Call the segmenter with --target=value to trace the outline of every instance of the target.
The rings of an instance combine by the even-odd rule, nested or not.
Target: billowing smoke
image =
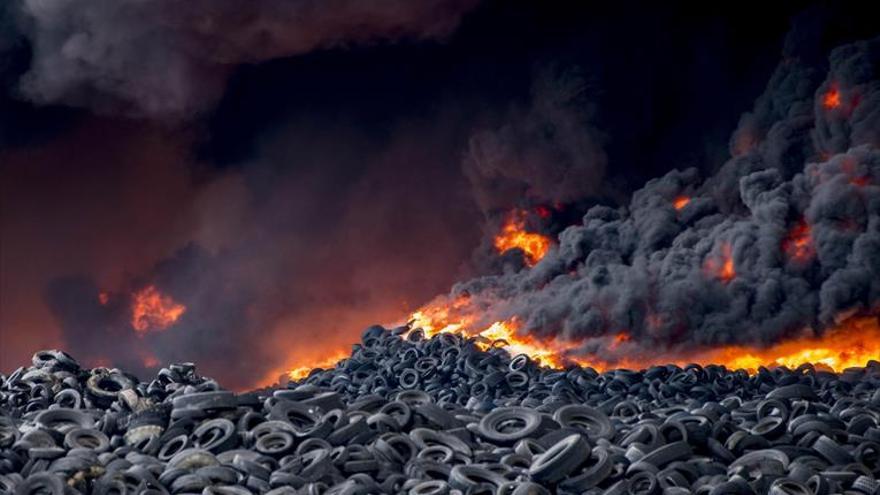
[[[356,0],[263,0],[242,2],[235,0],[102,0],[83,2],[72,0],[22,0],[18,19],[32,46],[33,56],[30,70],[21,81],[20,90],[25,96],[39,103],[59,103],[113,112],[168,118],[186,118],[206,109],[221,96],[227,76],[238,65],[303,54],[314,50],[358,43],[371,43],[402,38],[427,39],[447,36],[457,24],[462,14],[474,7],[476,0],[452,0],[363,2]]]
[[[704,180],[695,169],[671,172],[635,192],[628,207],[595,206],[584,215],[582,222],[559,233],[557,246],[534,268],[473,279],[456,285],[451,294],[434,302],[441,305],[450,300],[469,301],[462,308],[484,324],[515,318],[523,331],[545,338],[560,337],[583,343],[583,352],[598,352],[598,337],[628,333],[634,342],[618,351],[679,350],[727,344],[765,345],[805,331],[820,331],[855,313],[875,311],[880,303],[880,97],[880,38],[839,47],[830,54],[830,69],[823,80],[797,58],[784,59],[752,112],[744,116],[731,141],[732,157],[714,177]],[[602,356],[614,361],[613,350],[601,349]]]

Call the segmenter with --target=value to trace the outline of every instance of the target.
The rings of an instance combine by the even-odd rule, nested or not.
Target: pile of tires
[[[599,373],[589,368],[547,369],[523,355],[511,356],[498,346],[483,350],[471,339],[446,333],[427,339],[419,330],[368,327],[350,355],[333,369],[313,371],[308,378],[283,388],[240,394],[223,390],[215,381],[198,376],[192,363],[164,367],[149,383],[112,368],[85,369],[63,351],[38,351],[31,366],[0,377],[0,493],[33,494],[257,494],[595,494],[880,494],[880,362],[834,374],[811,367],[763,369],[751,374],[715,366],[656,366],[640,371],[618,370]]]

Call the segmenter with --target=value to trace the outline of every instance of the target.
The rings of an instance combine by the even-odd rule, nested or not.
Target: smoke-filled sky
[[[724,188],[725,162],[793,109],[788,94],[812,93],[827,78],[832,48],[880,34],[856,3],[770,2],[706,6],[624,2],[590,6],[540,2],[453,0],[364,2],[357,0],[280,1],[170,0],[13,0],[0,3],[0,373],[25,364],[36,349],[61,347],[88,364],[111,364],[142,372],[159,362],[190,361],[234,389],[264,383],[300,359],[354,339],[367,324],[393,322],[463,279],[512,271],[522,261],[493,255],[488,239],[511,208],[544,205],[554,208],[553,218],[536,227],[555,235],[595,205],[622,206],[648,180],[674,169],[696,168],[695,177],[718,174],[717,187]],[[132,294],[151,285],[188,309],[175,324],[162,331],[138,333],[131,326]],[[779,73],[788,60],[799,70]],[[845,152],[843,142],[827,148]],[[840,135],[829,127],[826,140]]]

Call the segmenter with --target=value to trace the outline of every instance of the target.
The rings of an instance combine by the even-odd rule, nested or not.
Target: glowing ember
[[[704,272],[708,275],[716,278],[726,283],[733,279],[736,275],[732,251],[731,244],[726,242],[721,245],[721,251],[720,256],[707,258],[704,264]]]
[[[185,306],[176,302],[170,297],[159,292],[155,286],[149,285],[133,295],[131,325],[139,335],[143,335],[151,331],[161,331],[172,325],[187,311]]]
[[[499,253],[503,253],[513,249],[519,249],[523,251],[526,263],[529,267],[533,266],[545,256],[551,245],[551,241],[549,237],[536,233],[525,231],[525,214],[521,211],[513,211],[508,217],[502,227],[500,232],[494,239],[494,245]]]
[[[782,248],[790,259],[803,263],[811,260],[815,254],[815,250],[813,245],[810,226],[806,222],[802,220],[791,229],[787,238],[783,240]]]
[[[109,293],[108,293],[104,291],[100,291],[98,295],[98,300],[101,305],[107,305],[109,301]]]
[[[673,201],[673,205],[675,209],[679,211],[683,209],[690,202],[690,198],[686,196],[677,196]]]
[[[831,85],[833,86],[824,94],[822,101],[823,106],[827,109],[833,109],[839,107],[841,103],[841,97],[840,93],[838,89],[835,85]]]

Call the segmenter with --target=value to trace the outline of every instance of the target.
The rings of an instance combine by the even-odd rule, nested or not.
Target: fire
[[[811,260],[815,253],[815,249],[813,245],[810,226],[802,220],[792,228],[782,245],[783,250],[788,256],[791,259],[802,263]]]
[[[541,366],[558,369],[574,365],[590,367],[600,372],[618,368],[641,369],[655,365],[715,364],[752,373],[763,367],[785,366],[793,369],[803,364],[812,364],[820,368],[840,372],[850,367],[865,366],[869,361],[880,359],[880,324],[877,317],[854,317],[820,334],[796,338],[767,347],[749,346],[731,346],[659,350],[644,344],[637,334],[624,329],[610,330],[607,334],[578,340],[540,337],[526,333],[518,317],[494,321],[480,320],[485,313],[467,294],[452,299],[440,298],[412,313],[406,324],[410,332],[420,328],[428,338],[444,332],[473,338],[474,345],[483,350],[502,348],[512,355],[525,354]],[[725,282],[736,276],[731,243],[720,245],[719,256],[707,258],[705,270]],[[786,251],[800,257],[812,249],[809,226],[802,221],[793,228]],[[325,359],[315,361],[310,365],[288,370],[287,375],[291,380],[300,380],[308,376],[312,369],[330,367],[349,355],[341,351]],[[650,311],[646,316],[645,327],[651,329],[662,325],[663,315]],[[585,354],[586,349],[601,349]]]
[[[298,381],[308,377],[311,372],[315,369],[321,368],[321,369],[334,367],[336,363],[348,357],[348,354],[341,351],[328,357],[315,361],[310,365],[297,367],[287,371],[288,378],[293,381]]]
[[[853,317],[817,336],[796,338],[765,348],[742,346],[727,346],[711,349],[690,349],[686,351],[647,352],[629,332],[621,331],[576,342],[557,339],[543,339],[524,333],[518,320],[514,318],[480,326],[467,310],[468,298],[458,298],[448,305],[432,304],[413,313],[408,324],[410,331],[421,329],[428,338],[441,333],[451,333],[473,338],[476,346],[483,350],[499,347],[504,349],[512,355],[525,354],[541,366],[560,369],[573,365],[593,368],[600,372],[622,368],[639,370],[655,365],[673,364],[683,366],[692,363],[703,365],[713,364],[754,373],[761,367],[783,366],[793,369],[804,364],[811,364],[820,368],[841,372],[848,368],[865,366],[869,361],[880,359],[880,322],[876,316]],[[287,371],[287,378],[296,381],[304,379],[316,368],[329,368],[349,356],[341,350],[332,356]],[[598,344],[598,348],[610,351],[608,355],[582,353],[585,343]]]
[[[826,332],[820,337],[807,337],[784,342],[765,349],[752,349],[741,347],[728,347],[711,352],[703,358],[709,362],[723,364],[730,368],[738,368],[754,370],[761,366],[785,366],[791,368],[808,363],[826,367],[838,372],[850,367],[864,366],[871,360],[880,360],[880,326],[876,317],[855,317]]]
[[[719,257],[711,257],[707,258],[704,264],[704,271],[707,275],[715,277],[725,283],[733,279],[736,275],[735,267],[730,242],[726,242],[721,245],[721,252]]]
[[[176,302],[169,296],[160,293],[154,285],[150,285],[133,294],[131,325],[140,336],[152,331],[161,331],[174,324],[186,312],[186,307]]]
[[[841,103],[841,96],[839,90],[836,85],[832,85],[832,86],[824,95],[822,101],[823,106],[827,109],[833,109],[839,107]]]
[[[98,295],[98,300],[101,305],[107,305],[109,301],[109,293],[105,291],[101,291]]]
[[[690,201],[690,197],[686,196],[678,196],[673,200],[673,204],[674,208],[678,211],[682,210]]]
[[[810,363],[839,372],[850,367],[865,366],[869,361],[880,359],[880,327],[877,317],[858,317],[852,318],[818,336],[794,339],[766,348],[755,348],[743,346],[731,346],[697,351],[644,354],[628,332],[590,339],[613,351],[625,351],[626,357],[613,359],[599,355],[582,355],[577,352],[582,344],[555,340],[542,340],[521,333],[516,319],[495,322],[481,330],[472,331],[460,321],[454,322],[425,320],[425,312],[417,312],[410,328],[422,328],[428,337],[445,331],[477,337],[476,344],[484,349],[499,345],[512,354],[526,354],[544,366],[559,368],[573,364],[591,367],[600,372],[616,368],[640,369],[654,365],[676,364],[682,366],[690,363],[722,365],[730,369],[743,369],[754,373],[759,367],[785,366],[791,368]]]
[[[502,226],[501,231],[494,239],[494,246],[500,254],[516,248],[523,250],[527,266],[533,266],[545,256],[551,245],[551,241],[549,237],[536,233],[525,231],[525,213],[519,210],[514,210],[508,217]]]

